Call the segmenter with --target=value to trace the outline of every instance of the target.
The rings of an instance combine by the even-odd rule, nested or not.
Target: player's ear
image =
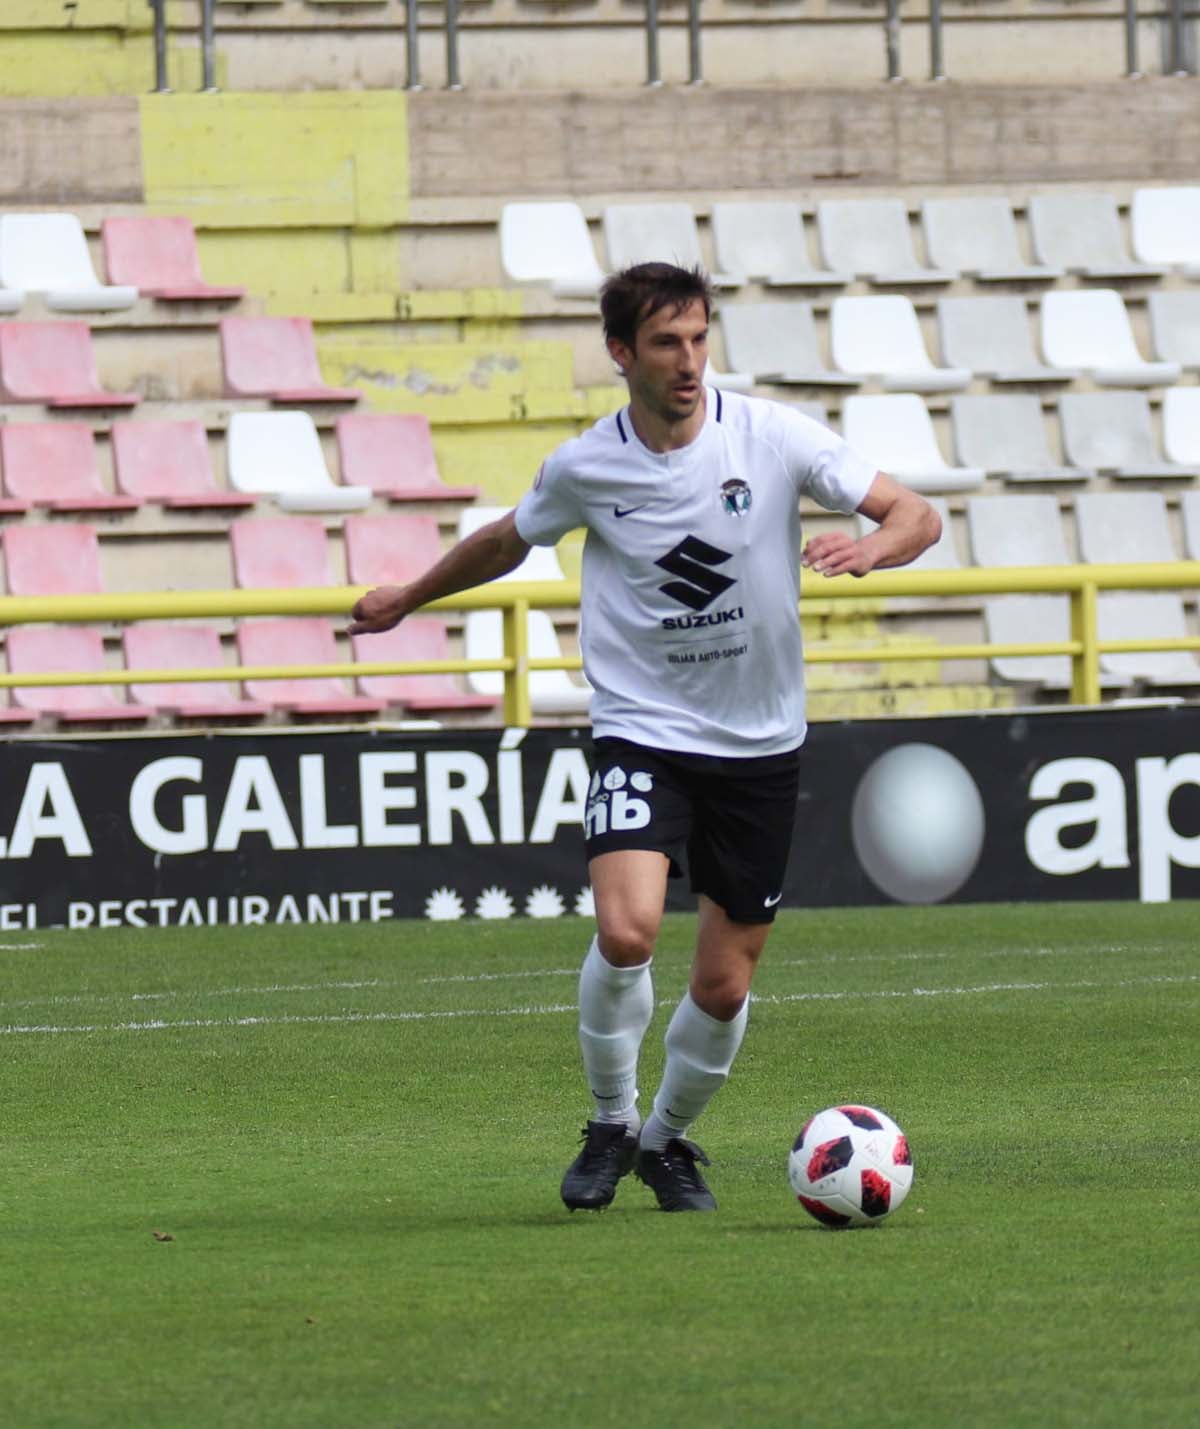
[[[634,354],[632,350],[627,344],[617,337],[609,337],[606,341],[607,349],[614,363],[623,375],[628,375],[628,372],[634,361]]]

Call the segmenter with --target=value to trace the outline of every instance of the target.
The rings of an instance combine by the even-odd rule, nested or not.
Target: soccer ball
[[[807,1121],[793,1145],[788,1162],[789,1181],[801,1205],[822,1224],[834,1229],[878,1224],[901,1205],[913,1183],[912,1159],[905,1134],[886,1114],[864,1105],[843,1105],[822,1110]]]

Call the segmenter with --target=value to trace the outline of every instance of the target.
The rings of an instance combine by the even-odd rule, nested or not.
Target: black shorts
[[[651,749],[619,738],[597,738],[584,822],[587,858],[622,849],[655,850],[669,857],[671,877],[680,877],[685,857],[693,891],[709,897],[735,922],[754,924],[772,923],[781,896],[794,828],[799,786],[799,750],[758,758],[724,758]]]

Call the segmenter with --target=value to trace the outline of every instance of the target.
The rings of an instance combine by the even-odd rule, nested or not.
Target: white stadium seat
[[[504,204],[499,227],[502,266],[506,275],[515,282],[547,284],[555,296],[595,299],[606,276],[597,262],[585,218],[579,206],[572,202],[525,202]]]
[[[0,284],[6,289],[43,294],[47,308],[71,312],[124,310],[133,306],[139,297],[137,287],[104,285],[96,276],[81,223],[75,215],[66,213],[11,213],[0,216]]]
[[[983,484],[985,473],[982,469],[954,467],[946,463],[938,446],[929,413],[917,394],[851,395],[844,403],[842,417],[843,434],[851,446],[867,460],[922,493],[952,492],[973,489]]]

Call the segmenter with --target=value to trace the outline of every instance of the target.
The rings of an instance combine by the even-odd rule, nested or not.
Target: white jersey
[[[698,437],[685,448],[657,454],[641,444],[625,407],[551,453],[516,512],[517,531],[528,544],[551,545],[580,525],[587,529],[582,570],[581,647],[585,671],[594,689],[590,715],[596,736],[619,736],[653,748],[745,758],[785,752],[801,745],[806,732],[801,634],[798,613],[801,537],[798,501],[805,494],[830,510],[853,513],[867,493],[876,469],[855,454],[837,434],[785,404],[706,390],[706,420]]]

